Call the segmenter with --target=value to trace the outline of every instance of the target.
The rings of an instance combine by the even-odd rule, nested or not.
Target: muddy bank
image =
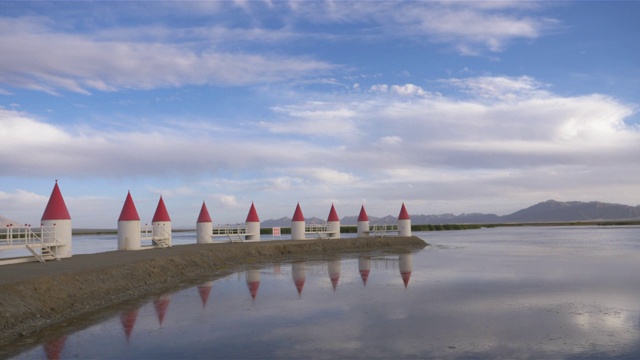
[[[191,284],[198,280],[269,263],[337,254],[357,253],[375,251],[408,251],[420,249],[428,244],[416,237],[388,237],[384,238],[355,238],[328,240],[284,241],[274,241],[251,243],[230,243],[176,246],[172,248],[135,251],[117,251],[86,255],[77,255],[59,262],[15,264],[0,267],[0,346],[8,344],[19,338],[31,335],[42,329],[78,315],[90,313],[112,305],[153,294],[171,291]]]

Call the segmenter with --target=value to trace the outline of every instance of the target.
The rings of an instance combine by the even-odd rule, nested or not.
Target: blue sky
[[[410,214],[490,212],[502,215],[547,199],[613,202],[640,205],[640,123],[638,96],[640,92],[640,2],[444,2],[320,1],[150,2],[12,2],[0,2],[0,180],[0,215],[25,223],[38,223],[56,178],[76,227],[114,227],[129,189],[143,221],[150,221],[161,194],[176,227],[194,227],[202,201],[206,202],[215,223],[242,223],[253,200],[262,220],[292,216],[298,200],[306,217],[326,217],[333,201],[340,216],[356,215],[364,203],[370,216],[396,215],[404,201]]]

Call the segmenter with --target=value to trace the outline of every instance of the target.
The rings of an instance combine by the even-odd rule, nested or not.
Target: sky
[[[305,217],[326,218],[333,202],[340,217],[357,215],[363,203],[370,216],[397,215],[403,202],[410,214],[473,213],[508,214],[542,201],[597,201],[640,205],[640,21],[640,2],[604,1],[557,2],[509,1],[293,1],[83,2],[9,1],[0,4],[0,215],[24,223],[38,224],[57,179],[75,228],[114,228],[129,190],[143,222],[150,223],[161,195],[175,227],[193,228],[204,200],[215,224],[243,223],[253,201],[261,220],[291,217],[299,201]]]

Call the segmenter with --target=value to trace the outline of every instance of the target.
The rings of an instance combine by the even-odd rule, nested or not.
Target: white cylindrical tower
[[[398,235],[401,236],[411,236],[411,220],[404,203],[402,203],[402,206],[399,214],[398,221]]]
[[[42,240],[47,244],[58,258],[67,258],[72,256],[72,226],[70,216],[56,180],[55,184],[48,203],[41,219]]]
[[[412,273],[412,256],[411,252],[406,254],[399,254],[399,268],[400,272],[405,288],[407,287]]]
[[[358,237],[368,237],[369,235],[369,220],[363,204],[357,221],[357,231]]]
[[[298,203],[292,219],[291,232],[291,240],[305,240],[305,220],[299,204]]]
[[[172,229],[171,220],[162,197],[161,195],[157,206],[156,211],[152,220],[152,235],[154,240],[163,244],[162,247],[171,247],[172,237]]]
[[[118,250],[139,250],[141,247],[141,232],[140,218],[138,213],[129,191],[122,209],[118,222]]]
[[[212,236],[213,226],[211,218],[205,203],[203,200],[203,202],[199,216],[197,220],[196,229],[197,243],[199,244],[212,243]]]
[[[253,202],[252,203],[249,212],[247,216],[246,221],[247,230],[246,240],[251,241],[261,241],[260,232],[261,226],[259,218]]]
[[[335,209],[334,205],[332,204],[329,215],[327,221],[328,224],[329,238],[336,238],[334,239],[340,238],[340,220]]]

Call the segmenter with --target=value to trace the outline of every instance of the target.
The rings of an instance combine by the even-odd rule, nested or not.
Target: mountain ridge
[[[412,225],[443,224],[483,224],[506,223],[573,222],[588,221],[607,221],[640,220],[640,205],[634,206],[596,201],[583,202],[579,201],[568,201],[564,202],[553,200],[547,200],[509,214],[501,216],[489,213],[463,213],[456,215],[451,213],[435,214],[410,214]],[[292,218],[284,217],[276,220],[270,219],[263,222],[262,227],[290,227]],[[390,215],[382,217],[369,216],[370,224],[392,224],[397,222],[397,217]],[[358,216],[344,216],[341,220],[341,225],[356,225]],[[325,220],[315,217],[306,219],[306,223],[323,223]]]

